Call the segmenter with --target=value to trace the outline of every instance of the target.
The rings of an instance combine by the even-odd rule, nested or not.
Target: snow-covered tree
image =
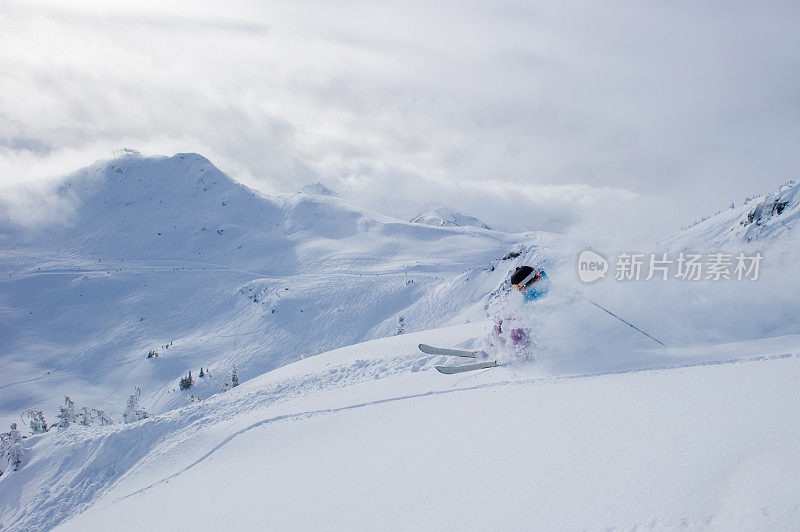
[[[22,450],[19,443],[22,439],[16,423],[12,423],[10,427],[10,432],[0,434],[0,467],[0,475],[9,469],[15,471],[19,469],[22,461]]]
[[[113,419],[106,412],[102,410],[96,409],[92,409],[91,414],[92,412],[92,419],[98,421],[102,425],[109,425],[114,423]]]
[[[404,330],[405,324],[403,315],[398,318],[397,327],[397,331],[396,329],[395,335],[399,335],[404,334]]]
[[[126,408],[123,414],[124,423],[131,423],[139,421],[148,417],[148,413],[140,406],[140,401],[141,391],[139,387],[136,387],[134,393],[129,396]]]
[[[59,413],[56,417],[60,420],[57,426],[60,428],[65,428],[76,421],[76,416],[74,411],[75,405],[74,401],[71,400],[69,396],[65,396],[65,403],[63,407],[60,407]]]
[[[87,426],[91,424],[93,420],[92,412],[88,408],[84,406],[75,416],[77,423],[84,426]]]
[[[234,364],[231,380],[231,387],[236,387],[239,385],[239,381],[238,372],[236,367]]]
[[[30,409],[22,413],[23,420],[27,418],[32,432],[34,434],[47,432],[48,426],[45,420],[43,412]]]
[[[188,374],[186,377],[182,377],[180,380],[179,385],[179,389],[182,390],[189,389],[192,385],[192,381],[193,381],[191,372],[190,370]]]

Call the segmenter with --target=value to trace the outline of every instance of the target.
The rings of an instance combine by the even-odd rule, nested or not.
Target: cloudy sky
[[[613,1],[413,2],[218,1],[0,0],[0,195],[15,185],[40,183],[111,155],[113,150],[126,145],[150,155],[198,151],[236,179],[268,193],[292,191],[319,180],[346,196],[399,215],[414,202],[443,202],[502,227],[554,229],[612,221],[621,226],[641,223],[642,214],[666,233],[751,194],[767,192],[800,172],[800,2]]]

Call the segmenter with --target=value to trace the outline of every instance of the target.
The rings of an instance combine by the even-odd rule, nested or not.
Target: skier
[[[510,284],[523,294],[524,301],[528,302],[536,300],[545,296],[549,291],[551,283],[547,275],[543,269],[529,266],[522,266],[516,268],[509,278]]]
[[[530,328],[524,325],[529,322],[526,315],[530,313],[530,309],[517,309],[524,311],[515,313],[511,305],[505,305],[496,316],[495,324],[483,340],[486,351],[478,350],[469,350],[435,347],[424,344],[418,345],[421,351],[428,354],[460,357],[484,360],[479,362],[457,366],[435,366],[440,373],[453,374],[505,365],[510,360],[533,360]],[[547,295],[552,283],[542,268],[527,266],[515,268],[507,281],[522,294],[522,301],[519,301],[519,307],[528,307],[532,301],[540,299]],[[511,327],[507,324],[516,321],[517,327]],[[490,353],[498,359],[488,360]],[[504,321],[506,326],[504,331]]]
[[[524,305],[527,306],[531,302],[543,298],[549,292],[551,283],[547,275],[542,268],[535,268],[527,265],[515,268],[508,281],[522,294]],[[512,316],[498,319],[487,339],[489,346],[493,348],[510,349],[518,354],[526,353],[531,346],[530,330],[526,327],[506,327],[507,331],[503,328],[504,322],[515,321]]]

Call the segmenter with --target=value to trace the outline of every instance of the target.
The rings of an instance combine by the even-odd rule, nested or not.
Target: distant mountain
[[[476,227],[484,229],[490,229],[492,228],[477,218],[459,212],[451,208],[441,206],[426,210],[414,216],[409,220],[410,222],[440,227]]]
[[[336,197],[338,196],[338,193],[332,189],[319,182],[315,183],[306,185],[299,190],[298,192],[312,195],[316,195]]]

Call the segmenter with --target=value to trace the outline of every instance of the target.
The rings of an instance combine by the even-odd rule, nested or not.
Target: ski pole
[[[590,299],[584,297],[585,300],[622,322],[654,341],[663,346],[666,347],[666,344],[655,338],[619,316]]]

